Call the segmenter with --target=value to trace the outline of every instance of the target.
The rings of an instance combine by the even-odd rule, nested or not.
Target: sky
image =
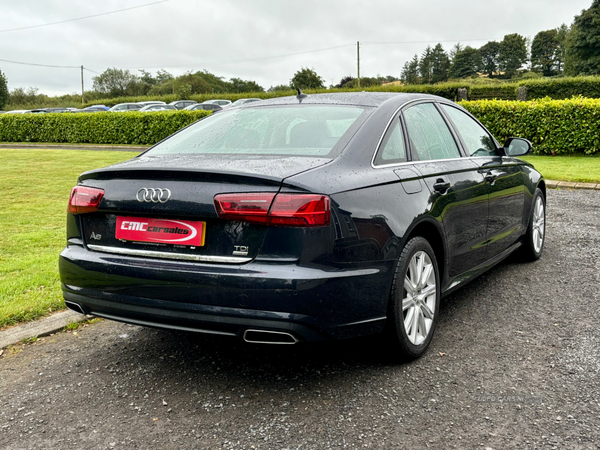
[[[138,74],[140,68],[154,73],[159,69],[164,69],[176,76],[191,71],[206,70],[227,80],[233,77],[255,81],[266,89],[272,86],[289,83],[295,72],[304,67],[312,68],[324,79],[326,85],[337,84],[345,76],[357,76],[357,42],[360,42],[360,76],[399,76],[405,62],[439,41],[448,51],[457,43],[479,47],[491,40],[501,41],[505,34],[517,33],[533,39],[537,32],[572,24],[575,15],[592,5],[592,0],[304,0],[110,0],[97,1],[65,0],[0,0],[0,70],[7,76],[9,89],[34,87],[46,95],[81,93],[81,65],[85,67],[83,78],[85,90],[92,89],[93,78],[112,66]]]

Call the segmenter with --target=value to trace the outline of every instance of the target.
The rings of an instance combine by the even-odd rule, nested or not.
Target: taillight
[[[100,202],[104,194],[104,190],[100,189],[82,186],[75,186],[72,190],[69,201],[67,212],[71,214],[80,214],[94,212],[98,210]]]
[[[214,201],[217,212],[221,219],[264,224],[274,226],[313,227],[330,225],[330,198],[324,195],[304,194],[283,194],[261,193],[245,193],[243,194],[220,194],[215,197]]]
[[[247,194],[220,194],[215,197],[214,201],[217,212],[220,218],[229,220],[250,222],[257,223],[266,223],[270,206],[276,194],[269,193]]]

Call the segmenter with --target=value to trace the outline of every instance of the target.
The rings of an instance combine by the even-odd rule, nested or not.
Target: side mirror
[[[522,138],[510,137],[505,141],[504,146],[504,152],[506,156],[516,157],[520,156],[524,156],[528,154],[532,151],[532,146],[531,142],[527,140]]]

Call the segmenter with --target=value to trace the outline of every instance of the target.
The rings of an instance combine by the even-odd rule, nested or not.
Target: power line
[[[249,62],[263,60],[282,58],[292,56],[304,54],[320,52],[335,49],[351,46],[355,44],[344,44],[342,45],[319,49],[305,51],[287,54],[245,59],[222,61],[217,61],[198,63],[194,63],[195,66],[226,64],[230,64],[242,62]],[[70,69],[75,68],[79,69],[81,66],[71,66],[53,65],[33,63],[24,62],[2,59],[0,61],[22,65],[53,68],[68,68]],[[141,66],[131,67],[119,67],[122,69],[153,69],[174,68],[189,67],[189,65],[185,66],[177,66],[163,65],[161,66],[156,66],[150,67],[146,66],[140,67]],[[84,67],[84,69],[97,74],[99,73],[91,69]]]
[[[80,66],[69,66],[53,65],[30,63],[15,61],[10,60],[0,59],[0,61],[5,62],[22,65],[33,66],[43,67],[56,68],[71,68],[69,69],[75,68],[79,70]]]
[[[0,30],[0,34],[1,33],[16,31],[37,28],[66,23],[81,20],[102,16],[121,12],[136,9],[170,1],[171,0],[161,0],[154,2],[136,6],[102,13],[76,18],[55,22],[37,25],[28,26],[10,29]]]
[[[423,44],[440,43],[459,42],[484,41],[490,41],[490,39],[467,39],[459,40],[453,39],[455,40],[447,40],[425,41],[401,41],[385,42],[381,41],[377,42],[361,42],[361,45],[367,44],[368,45],[382,45],[405,44]]]

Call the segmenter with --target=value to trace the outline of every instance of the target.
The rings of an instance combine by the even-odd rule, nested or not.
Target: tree
[[[346,85],[354,80],[355,79],[351,76],[344,76],[337,85],[334,85],[334,88],[336,88],[340,89],[348,86],[346,86]]]
[[[231,92],[239,93],[250,92],[264,92],[264,89],[255,82],[254,81],[244,80],[237,78],[231,78],[230,81],[232,88]]]
[[[566,51],[568,39],[571,29],[568,25],[563,24],[558,28],[556,29],[557,33],[556,38],[557,44],[556,59],[555,57],[557,73],[563,73],[566,59]]]
[[[524,37],[516,33],[504,36],[503,40],[500,44],[498,60],[499,68],[500,70],[505,72],[505,77],[510,77],[514,75],[527,60],[527,50],[526,41]]]
[[[413,59],[411,61],[407,61],[404,65],[401,75],[401,80],[408,84],[419,84],[420,81],[419,76],[419,60],[418,55],[414,55]]]
[[[469,46],[468,46],[456,54],[450,69],[450,78],[464,78],[476,75],[481,65],[481,56],[480,51]]]
[[[4,108],[4,106],[8,103],[9,95],[8,84],[6,76],[0,70],[0,110]]]
[[[479,50],[481,58],[481,69],[487,73],[489,77],[492,77],[494,73],[498,71],[498,59],[500,47],[499,43],[495,41],[489,41],[483,46]]]
[[[321,89],[325,88],[324,79],[317,74],[314,70],[306,67],[302,67],[299,71],[298,70],[290,81],[290,87],[296,89],[296,88],[305,89]]]
[[[110,68],[98,76],[93,78],[93,90],[114,96],[120,96],[131,95],[135,85],[140,79],[129,71],[115,68]]]
[[[568,41],[567,52],[571,65],[570,70],[573,75],[583,74],[590,75],[600,74],[600,0],[593,0],[592,4],[589,9],[583,10],[581,14],[575,17],[570,35]]]
[[[276,92],[289,91],[292,89],[288,83],[288,85],[282,84],[280,85],[272,86],[266,91],[269,92]]]
[[[180,84],[178,87],[177,92],[179,99],[184,100],[184,99],[188,99],[191,95],[192,91],[192,86],[188,84]]]
[[[551,30],[543,31],[536,34],[533,40],[531,50],[531,56],[532,70],[538,72],[542,72],[544,76],[551,76],[557,74],[557,55],[558,49],[557,32],[556,28]]]
[[[442,45],[438,43],[431,52],[431,65],[432,83],[436,83],[448,80],[450,63],[450,59],[444,50]]]
[[[455,44],[449,52],[449,56],[451,63],[452,63],[457,53],[458,53],[463,50],[464,50],[464,46],[459,42]]]
[[[422,54],[419,63],[419,72],[421,79],[422,84],[428,84],[432,83],[432,50],[430,46],[427,47]]]

